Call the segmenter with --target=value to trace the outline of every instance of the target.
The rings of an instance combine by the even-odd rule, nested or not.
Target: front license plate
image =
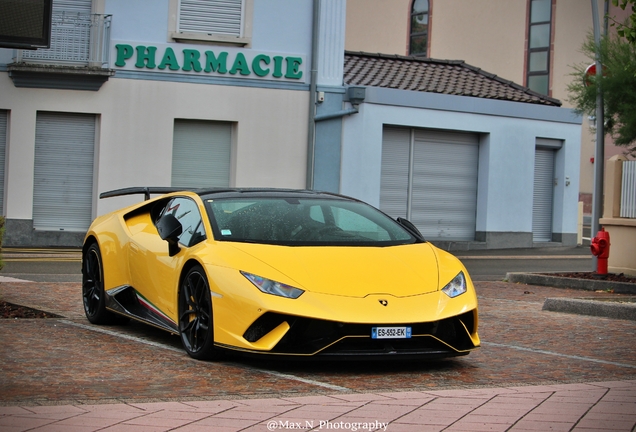
[[[371,337],[374,339],[394,339],[411,338],[411,327],[372,327]]]

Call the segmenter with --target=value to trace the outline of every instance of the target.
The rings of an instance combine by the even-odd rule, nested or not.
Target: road
[[[493,250],[454,252],[463,262],[474,281],[500,281],[504,279],[507,272],[565,272],[592,271],[592,257],[587,247],[554,247],[548,248]],[[76,249],[29,249],[3,248],[3,259],[5,266],[0,272],[0,276],[9,277],[37,282],[81,282],[81,252]]]

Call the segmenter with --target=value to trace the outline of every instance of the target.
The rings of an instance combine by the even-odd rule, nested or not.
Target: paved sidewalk
[[[318,431],[324,430],[412,432],[441,431],[633,431],[636,424],[636,380],[596,383],[437,391],[352,394],[282,398],[90,405],[34,406],[0,407],[0,428],[3,432],[42,431],[158,432],[163,431],[208,432],[295,430]]]

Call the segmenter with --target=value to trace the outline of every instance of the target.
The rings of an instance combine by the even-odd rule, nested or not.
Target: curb
[[[538,274],[522,273],[506,273],[506,280],[509,282],[552,287],[559,288],[569,288],[593,291],[604,291],[622,294],[632,294],[636,295],[636,284],[629,283],[598,280],[579,279]]]
[[[630,302],[605,301],[586,299],[547,298],[544,303],[542,310],[594,316],[616,319],[620,319],[636,321],[636,299],[632,298]]]
[[[602,300],[598,299],[546,298],[542,310],[575,314],[636,321],[636,298],[622,298],[623,301]],[[540,274],[520,273],[506,273],[507,282],[562,288],[577,289],[596,292],[601,291],[636,295],[636,284],[598,280],[578,279]]]

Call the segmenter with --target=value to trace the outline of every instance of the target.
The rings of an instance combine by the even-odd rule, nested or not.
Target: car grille
[[[306,318],[274,313],[266,313],[254,322],[242,336],[250,342],[256,342],[283,322],[288,322],[290,329],[274,348],[269,352],[283,354],[318,354],[322,356],[408,354],[425,354],[445,356],[458,355],[475,347],[469,335],[475,331],[475,311],[470,311],[462,315],[433,322],[403,324],[381,324],[381,326],[411,326],[413,337],[406,339],[371,339],[371,328],[377,325],[344,323]]]

